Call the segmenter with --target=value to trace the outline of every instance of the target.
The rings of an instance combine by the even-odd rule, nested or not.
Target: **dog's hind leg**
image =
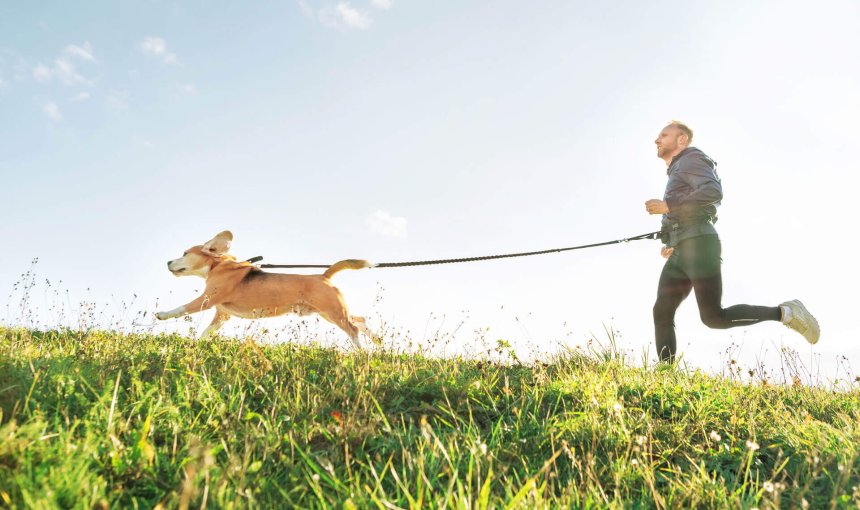
[[[355,348],[361,350],[364,348],[360,340],[359,335],[359,328],[348,319],[345,315],[344,317],[334,324],[336,324],[348,334]]]
[[[229,313],[224,312],[216,307],[216,313],[212,321],[203,333],[200,338],[207,338],[215,335],[220,328],[231,316]]]
[[[351,322],[363,333],[371,338],[373,336],[372,332],[369,330],[366,324],[366,320],[364,317],[351,315],[349,317]]]
[[[319,311],[319,315],[328,321],[337,326],[347,333],[355,348],[359,349],[363,349],[363,346],[359,338],[359,327],[350,320],[350,318],[345,309],[341,308],[340,310],[330,311]]]
[[[378,335],[369,329],[366,323],[366,318],[359,316],[350,316],[350,321],[364,334],[369,338],[373,340],[375,343],[380,344],[382,340],[380,335]]]

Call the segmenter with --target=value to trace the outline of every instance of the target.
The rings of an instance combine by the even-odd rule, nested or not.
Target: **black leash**
[[[638,235],[633,237],[610,241],[564,248],[560,248],[537,251],[498,255],[450,259],[441,259],[424,261],[379,263],[371,267],[380,268],[407,267],[414,266],[432,265],[479,261],[547,254],[604,246],[638,240],[651,239],[659,239],[660,231]],[[328,268],[332,264],[298,264],[290,265],[268,264],[262,264],[258,266],[265,269],[274,268]],[[262,260],[262,255],[246,260],[252,263]]]

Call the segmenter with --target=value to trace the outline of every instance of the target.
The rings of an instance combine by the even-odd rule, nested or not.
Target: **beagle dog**
[[[206,243],[189,248],[181,257],[168,262],[168,269],[176,276],[200,276],[207,282],[203,295],[192,301],[169,311],[156,313],[156,318],[161,320],[183,316],[212,308],[216,309],[215,317],[202,336],[214,335],[231,316],[252,319],[295,313],[301,316],[316,313],[346,332],[355,347],[361,349],[359,331],[372,338],[373,334],[368,330],[364,318],[350,315],[340,291],[331,283],[330,278],[339,271],[346,269],[361,269],[373,266],[365,260],[343,260],[332,265],[323,274],[313,275],[286,274],[265,272],[248,262],[237,262],[236,258],[227,254],[233,237],[231,231],[222,231]]]

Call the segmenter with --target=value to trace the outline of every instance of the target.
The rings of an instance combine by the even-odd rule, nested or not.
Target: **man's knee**
[[[708,327],[714,329],[726,329],[725,311],[721,309],[710,309],[700,310],[700,317],[703,323]]]

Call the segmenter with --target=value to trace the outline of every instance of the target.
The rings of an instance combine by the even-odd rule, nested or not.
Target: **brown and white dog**
[[[356,348],[363,348],[359,339],[359,331],[373,338],[373,334],[366,328],[365,318],[349,315],[342,294],[330,281],[331,276],[344,269],[359,269],[373,266],[365,260],[343,260],[334,264],[321,275],[306,275],[271,273],[263,271],[248,262],[237,262],[234,256],[227,255],[233,236],[230,231],[222,231],[205,244],[191,247],[179,258],[168,262],[168,269],[176,276],[194,275],[206,279],[206,286],[202,295],[187,304],[166,312],[157,312],[156,317],[160,320],[179,317],[215,307],[216,313],[212,322],[204,332],[203,337],[216,333],[222,324],[232,316],[252,319],[276,316],[289,313],[304,315],[316,313],[345,331]]]

